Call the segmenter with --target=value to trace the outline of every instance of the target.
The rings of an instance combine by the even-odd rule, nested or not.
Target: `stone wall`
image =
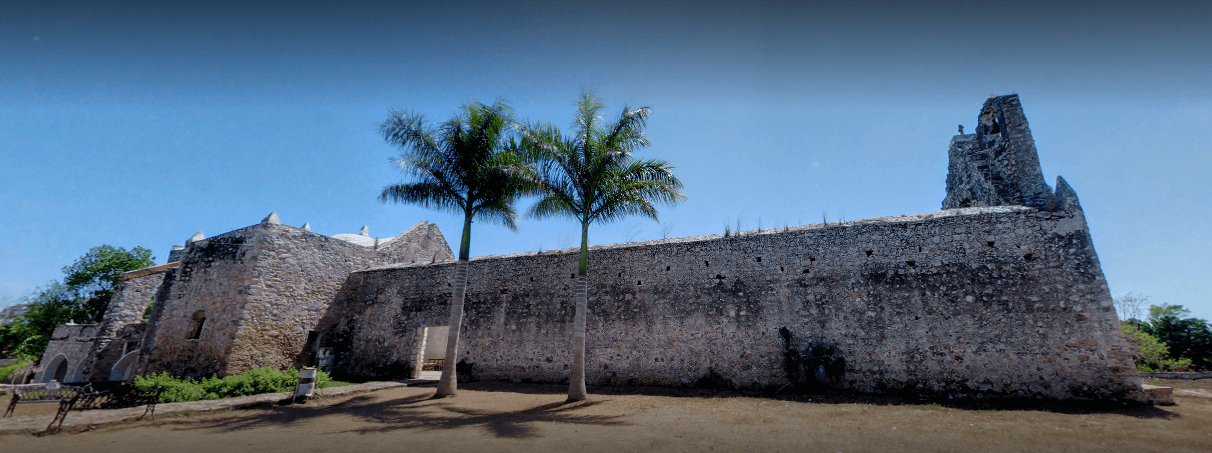
[[[153,307],[144,341],[141,375],[166,371],[179,376],[201,377],[224,372],[242,319],[249,292],[258,279],[254,262],[256,255],[249,253],[256,231],[255,226],[188,243],[180,261],[180,267],[168,275]],[[202,328],[195,339],[194,334],[200,323]]]
[[[278,368],[299,367],[303,359],[301,355],[310,330],[314,330],[318,320],[323,314],[350,272],[382,263],[383,255],[372,248],[352,244],[292,227],[279,225],[262,225],[248,251],[255,256],[254,273],[257,277],[248,288],[248,302],[241,321],[241,327],[232,347],[228,367],[224,370],[227,374],[268,366]]]
[[[385,257],[384,263],[403,263],[410,264],[415,263],[428,264],[454,261],[456,258],[436,224],[430,224],[426,221],[422,221],[407,230],[379,249]]]
[[[138,349],[144,327],[138,327],[139,338],[131,338],[132,333],[125,327],[143,323],[143,315],[162,284],[169,270],[177,267],[178,263],[171,263],[128,272],[122,275],[114,289],[113,296],[98,328],[97,334],[83,368],[82,381],[108,380],[113,365],[127,352]]]
[[[63,324],[55,327],[47,347],[39,363],[41,369],[35,377],[36,382],[47,382],[54,378],[59,365],[63,360],[67,363],[65,375],[58,381],[63,382],[81,382],[85,362],[88,357],[98,330],[98,324]]]
[[[187,244],[181,255],[180,268],[170,272],[158,296],[165,303],[153,305],[140,370],[141,374],[167,371],[172,374],[195,377],[231,374],[267,366],[279,368],[298,367],[310,360],[304,350],[308,336],[327,309],[350,272],[390,262],[420,260],[426,263],[449,261],[454,257],[436,226],[422,221],[383,247],[367,247],[280,224],[273,214],[260,224]],[[201,332],[196,331],[199,317],[205,317]]]
[[[1018,205],[1050,210],[1055,209],[1052,189],[1044,181],[1034,141],[1017,95],[992,96],[985,102],[977,119],[975,134],[953,136],[949,150],[949,168],[946,184],[947,195],[942,204],[943,209],[966,207]]]
[[[586,372],[589,385],[693,385],[704,379],[718,384],[750,388],[813,384],[867,392],[888,391],[974,396],[1116,399],[1135,397],[1141,385],[1119,330],[1109,294],[1081,210],[1073,199],[1074,210],[1051,213],[1023,207],[971,208],[842,224],[808,226],[732,237],[706,236],[593,248],[590,254],[590,296]],[[473,259],[459,356],[476,378],[565,382],[569,373],[576,250]],[[337,348],[339,370],[360,375],[403,377],[417,351],[417,327],[442,325],[447,317],[452,265],[406,266],[395,265],[354,272],[322,325],[332,330],[331,345]],[[789,374],[787,364],[804,368]]]

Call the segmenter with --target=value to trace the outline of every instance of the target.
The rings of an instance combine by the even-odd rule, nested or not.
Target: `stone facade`
[[[730,237],[706,236],[592,248],[590,254],[590,306],[587,337],[587,382],[593,385],[693,385],[706,377],[745,389],[789,385],[782,328],[790,333],[791,348],[803,357],[817,354],[822,363],[844,364],[821,384],[861,391],[904,391],[958,395],[1103,399],[1130,397],[1141,385],[1126,347],[1080,211],[1051,213],[1020,207],[971,208],[826,226],[818,225]],[[472,260],[459,356],[478,378],[566,382],[571,361],[572,287],[578,252],[567,250]],[[412,368],[410,352],[417,350],[417,327],[443,325],[448,307],[450,265],[387,266],[354,272],[328,319],[341,367],[354,374],[383,376]]]
[[[1055,191],[1044,182],[1034,144],[1017,96],[990,97],[981,109],[975,134],[953,137],[946,195],[941,212],[721,236],[714,235],[591,247],[586,373],[588,384],[779,388],[786,386],[960,397],[1143,400],[1140,380],[1127,349],[1077,195],[1060,177]],[[282,367],[307,365],[319,349],[336,354],[335,372],[368,377],[409,378],[420,372],[419,358],[437,355],[436,346],[424,353],[426,328],[447,324],[454,255],[436,226],[421,222],[395,238],[373,239],[366,233],[328,237],[282,225],[273,213],[259,224],[207,239],[198,233],[178,252],[179,266],[141,275],[124,287],[133,300],[146,301],[154,273],[161,281],[133,370],[195,377],[230,374],[265,366]],[[458,368],[462,379],[568,382],[577,249],[475,258],[471,261]],[[137,337],[140,324],[128,322],[138,305],[123,298],[112,325],[103,324],[93,351],[97,379],[114,359],[115,339]],[[132,360],[127,356],[109,368],[116,379]]]
[[[165,303],[157,305],[150,319],[140,371],[146,373],[168,371],[174,374],[196,377],[231,374],[267,366],[282,368],[300,366],[309,360],[304,351],[305,343],[350,272],[397,260],[443,262],[453,260],[453,255],[437,227],[424,222],[417,224],[382,248],[363,246],[277,223],[275,220],[186,244],[180,267],[157,297]]]
[[[54,380],[61,382],[81,382],[85,363],[88,358],[99,327],[95,324],[66,324],[56,326],[46,349],[40,362],[40,370],[33,379],[37,382],[47,382]]]
[[[125,355],[139,350],[144,330],[143,315],[159,289],[169,271],[177,267],[179,263],[171,262],[167,264],[134,271],[123,274],[114,289],[114,294],[98,328],[96,336],[84,365],[81,380],[91,381],[108,379],[113,372],[113,368]]]
[[[1053,210],[1054,194],[1044,181],[1034,141],[1017,95],[995,97],[991,96],[985,103],[978,117],[975,134],[953,136],[949,151],[949,170],[947,178],[947,195],[942,204],[943,209],[977,206],[1021,205],[1041,209]]]

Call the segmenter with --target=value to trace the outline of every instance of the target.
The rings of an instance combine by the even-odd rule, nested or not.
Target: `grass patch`
[[[145,390],[161,388],[160,403],[208,400],[259,394],[294,391],[298,378],[298,369],[279,370],[269,367],[265,367],[240,374],[222,377],[213,376],[199,380],[171,376],[164,372],[135,378],[134,387]],[[332,380],[328,373],[318,370],[316,380],[317,388],[323,388],[350,385],[351,383]]]
[[[10,364],[0,367],[0,382],[6,381],[14,374],[23,369],[31,363],[31,360],[27,359],[18,359],[18,360]]]

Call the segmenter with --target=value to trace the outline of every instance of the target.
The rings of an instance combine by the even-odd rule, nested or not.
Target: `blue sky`
[[[1062,174],[1079,193],[1112,294],[1146,294],[1153,302],[1183,304],[1199,317],[1212,318],[1212,241],[1209,237],[1212,112],[1212,4],[1202,2],[1151,4],[1055,1],[1036,3],[853,2],[845,4],[610,2],[509,5],[493,2],[437,5],[399,2],[330,5],[294,2],[115,2],[0,4],[0,303],[16,303],[96,244],[150,247],[159,261],[197,230],[210,236],[250,225],[275,210],[286,225],[310,224],[320,234],[352,233],[367,224],[372,236],[391,237],[420,220],[435,222],[452,238],[460,223],[449,214],[375,201],[379,189],[402,178],[387,162],[396,153],[375,131],[390,109],[409,109],[441,122],[468,100],[507,99],[522,118],[570,126],[573,102],[581,88],[596,88],[613,114],[625,106],[652,106],[645,155],[670,160],[686,187],[687,202],[661,211],[662,225],[637,218],[591,229],[592,244],[692,235],[721,232],[740,218],[745,229],[938,211],[944,195],[948,142],[960,123],[970,130],[987,95],[1019,93],[1036,141],[1047,182]],[[517,234],[485,223],[473,229],[473,256],[576,246],[579,232],[571,221],[525,221]]]

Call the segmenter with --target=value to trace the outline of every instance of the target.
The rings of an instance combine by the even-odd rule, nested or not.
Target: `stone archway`
[[[45,383],[54,380],[62,383],[67,376],[69,365],[67,358],[65,354],[60,353],[53,358],[43,369],[39,378],[39,382]]]
[[[138,356],[138,351],[132,351],[123,356],[112,368],[109,377],[109,381],[127,381],[133,379],[133,374]]]

